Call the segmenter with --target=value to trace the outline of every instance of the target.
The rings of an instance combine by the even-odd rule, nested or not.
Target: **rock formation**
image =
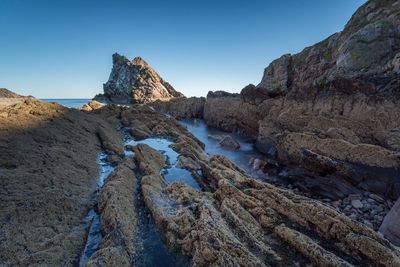
[[[136,266],[136,260],[154,256],[144,247],[139,234],[143,226],[139,221],[143,213],[148,212],[170,250],[177,254],[176,263],[182,258],[188,257],[193,266],[216,266],[227,265],[250,266],[286,266],[290,265],[341,266],[361,265],[366,266],[398,266],[400,262],[400,253],[398,249],[371,229],[350,219],[318,201],[297,195],[290,190],[282,190],[270,184],[255,180],[222,156],[209,157],[204,150],[204,145],[173,118],[162,115],[145,105],[134,105],[130,107],[110,105],[88,112],[65,108],[56,104],[28,100],[22,104],[0,108],[0,145],[4,148],[0,156],[1,179],[0,210],[1,231],[0,258],[5,266],[26,265],[57,265],[76,266],[84,248],[88,227],[84,220],[87,210],[93,207],[99,212],[103,238],[84,266]],[[182,182],[167,182],[161,170],[169,164],[164,155],[148,145],[141,144],[128,148],[134,150],[134,159],[124,153],[122,134],[129,135],[130,131],[136,137],[144,138],[162,136],[173,141],[171,148],[179,154],[179,165],[189,171],[200,187],[199,191]],[[97,172],[96,155],[99,150],[106,151],[113,159],[114,169],[95,199]]]
[[[108,81],[104,85],[104,95],[99,95],[94,98],[101,102],[124,103],[122,104],[137,103],[146,103],[154,101],[158,99],[167,100],[176,97],[184,96],[175,90],[169,83],[165,81],[151,68],[149,64],[139,57],[137,57],[130,61],[125,57],[115,53],[113,56],[113,67]]]
[[[209,93],[202,108],[203,112],[196,117],[205,119],[206,124],[226,131],[234,131],[253,138],[257,149],[274,159],[285,169],[279,175],[307,191],[318,194],[322,197],[341,200],[349,195],[372,192],[387,200],[395,201],[400,195],[400,70],[399,66],[400,44],[400,1],[390,0],[386,1],[370,0],[358,9],[342,31],[294,55],[287,54],[272,62],[265,70],[261,82],[256,86],[251,84],[245,87],[239,95],[219,92],[215,94]],[[184,98],[175,100],[173,115],[179,118],[188,113]],[[161,103],[154,108],[168,112],[169,105]]]

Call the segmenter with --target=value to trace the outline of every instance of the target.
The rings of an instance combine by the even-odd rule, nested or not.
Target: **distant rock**
[[[149,64],[140,57],[137,57],[130,61],[125,57],[115,53],[113,56],[113,67],[108,81],[103,85],[104,95],[98,95],[94,98],[101,102],[108,102],[125,104],[136,103],[146,103],[161,99],[167,100],[176,97],[182,97],[183,95],[175,90],[169,83],[165,81],[153,70]]]
[[[98,109],[104,106],[105,105],[100,102],[95,100],[92,100],[86,104],[82,106],[81,110],[87,111],[91,111],[97,109]]]
[[[211,98],[228,97],[239,97],[239,94],[235,93],[231,93],[223,91],[209,91],[207,95],[207,98]]]

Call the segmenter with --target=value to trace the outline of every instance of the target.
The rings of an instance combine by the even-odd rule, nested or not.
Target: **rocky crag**
[[[165,81],[152,69],[148,63],[141,58],[137,57],[130,61],[125,57],[116,53],[112,56],[113,62],[113,67],[108,81],[104,85],[104,95],[96,95],[95,99],[101,102],[126,104],[137,103],[145,103],[153,101],[157,99],[166,100],[176,97],[184,96],[175,90],[169,83]]]

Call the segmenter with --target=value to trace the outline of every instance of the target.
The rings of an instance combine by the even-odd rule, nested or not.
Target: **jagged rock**
[[[380,227],[379,231],[389,240],[394,244],[398,246],[400,246],[400,223],[399,225],[400,217],[400,198],[391,209],[387,215],[386,215],[382,224]]]
[[[113,56],[113,67],[108,81],[104,85],[104,96],[99,95],[95,98],[101,102],[105,97],[109,102],[118,103],[146,103],[154,101],[158,99],[170,99],[176,97],[182,97],[183,95],[175,90],[169,83],[165,81],[151,68],[149,64],[139,57],[137,57],[130,61],[125,57],[115,53]]]
[[[293,77],[292,68],[292,55],[286,54],[272,62],[264,71],[264,74],[260,83],[256,86],[265,90],[268,94],[272,95],[276,95],[286,93],[288,89],[291,85]]]
[[[91,111],[97,109],[98,109],[104,106],[104,104],[100,103],[101,102],[94,100],[92,100],[86,104],[83,106],[82,106],[81,110],[87,111]]]
[[[360,92],[368,94],[380,94],[389,97],[399,98],[399,92],[395,88],[399,86],[397,63],[400,46],[400,31],[398,30],[400,6],[396,0],[385,1],[371,0],[358,9],[347,24],[342,32],[335,34],[323,41],[313,46],[306,48],[300,53],[293,55],[285,55],[272,63],[266,69],[259,87],[282,94],[289,94],[304,97],[321,90],[339,90],[349,94],[356,92]]]
[[[240,144],[231,136],[229,135],[227,135],[223,137],[222,140],[220,140],[219,144],[223,147],[231,149],[236,150],[240,148]]]

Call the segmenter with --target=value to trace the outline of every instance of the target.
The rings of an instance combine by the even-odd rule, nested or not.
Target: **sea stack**
[[[112,57],[113,61],[113,67],[108,81],[103,85],[104,93],[103,95],[97,95],[95,99],[102,102],[123,104],[140,103],[148,103],[157,100],[168,100],[177,97],[181,97],[184,95],[175,90],[169,83],[162,79],[154,69],[144,60],[140,57],[136,57],[131,61],[124,56],[115,53]]]

